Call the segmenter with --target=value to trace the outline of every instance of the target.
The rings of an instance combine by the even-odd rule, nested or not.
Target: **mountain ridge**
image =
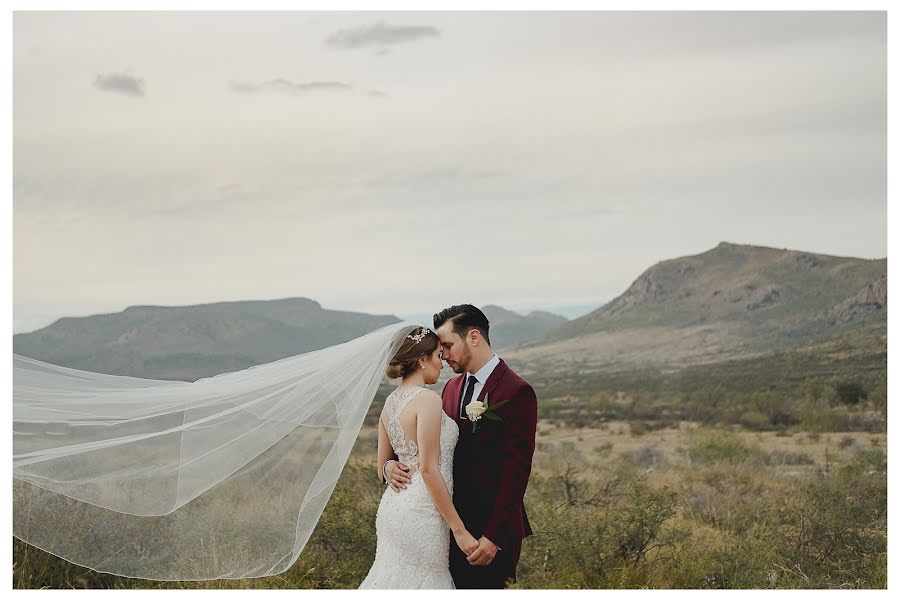
[[[675,368],[719,359],[749,356],[822,340],[851,327],[883,326],[886,319],[887,259],[864,259],[724,242],[700,254],[659,261],[641,273],[623,293],[590,313],[507,350],[506,355],[526,371],[537,369],[539,361],[549,362],[555,369],[592,369],[611,370],[641,366]]]
[[[480,307],[490,322],[490,336],[493,348],[498,349],[505,348],[533,337],[569,321],[565,317],[546,311],[535,310],[523,315],[496,305],[490,304]]]
[[[13,335],[13,349],[15,353],[52,363],[84,370],[149,378],[194,380],[224,372],[237,370],[348,341],[383,326],[401,321],[393,315],[378,315],[325,309],[316,301],[300,297],[271,300],[231,301],[183,306],[135,305],[118,312],[80,317],[65,317],[31,333]]]
[[[491,337],[494,347],[502,350],[502,357],[523,374],[546,372],[575,375],[641,368],[676,370],[692,365],[757,356],[814,343],[855,330],[871,331],[874,336],[886,330],[887,294],[887,259],[864,259],[724,242],[705,252],[661,261],[644,270],[620,295],[584,316],[572,320],[544,311],[532,311],[525,316],[489,303],[482,307],[491,322]],[[395,316],[328,310],[311,298],[291,297],[272,300],[226,301],[187,306],[134,305],[119,312],[81,317],[64,317],[37,331],[12,336],[15,353],[78,369],[151,378],[194,379],[241,369],[346,341],[400,320]]]

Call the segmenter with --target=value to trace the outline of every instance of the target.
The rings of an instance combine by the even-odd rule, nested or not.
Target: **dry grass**
[[[583,455],[596,464],[633,456],[649,447],[659,452],[672,467],[690,467],[688,450],[691,441],[704,428],[696,423],[681,421],[674,427],[667,427],[636,435],[629,421],[609,421],[604,428],[575,428],[543,422],[538,422],[537,447],[534,462],[535,471],[548,475],[552,464],[550,457],[563,442],[573,443]],[[799,432],[788,435],[778,432],[758,432],[735,429],[730,432],[747,445],[758,447],[775,458],[786,457],[788,461],[773,460],[772,468],[779,474],[788,476],[808,474],[846,462],[862,449],[886,448],[887,438],[886,433],[853,432],[811,433]],[[791,464],[790,458],[804,455],[812,461],[808,464],[801,463]]]
[[[668,427],[614,420],[593,428],[571,428],[540,422],[532,476],[525,502],[535,535],[524,541],[517,587],[547,589],[578,588],[882,588],[886,586],[886,501],[885,434],[857,433],[753,432],[681,422]],[[163,583],[100,575],[16,542],[14,546],[14,587],[175,588],[355,588],[366,574],[374,555],[374,514],[382,489],[374,470],[377,429],[368,425],[361,433],[341,480],[308,544],[294,565],[280,576],[230,581]]]

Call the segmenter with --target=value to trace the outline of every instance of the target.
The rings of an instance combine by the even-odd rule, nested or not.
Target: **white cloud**
[[[440,29],[430,26],[391,25],[379,20],[376,24],[338,30],[326,38],[327,45],[343,49],[353,49],[374,46],[381,48],[385,46],[411,42],[427,38],[440,37]]]

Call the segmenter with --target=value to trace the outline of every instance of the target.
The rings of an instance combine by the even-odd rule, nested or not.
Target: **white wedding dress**
[[[392,445],[400,461],[410,467],[411,480],[406,489],[396,493],[389,485],[383,495],[377,511],[376,522],[377,547],[374,563],[359,589],[455,589],[449,569],[450,529],[435,506],[419,470],[418,446],[414,440],[407,440],[400,423],[400,415],[411,399],[424,389],[416,387],[392,392],[385,401],[388,434]],[[453,456],[459,433],[457,423],[441,410],[441,420],[439,468],[451,495],[453,491]]]

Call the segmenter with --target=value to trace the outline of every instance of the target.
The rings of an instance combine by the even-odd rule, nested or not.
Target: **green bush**
[[[881,449],[861,453],[850,463],[842,466],[825,478],[812,481],[799,501],[790,505],[790,515],[781,538],[781,551],[794,567],[785,574],[792,579],[791,587],[841,587],[880,588],[886,586],[885,572],[881,564],[886,562],[887,540],[887,510],[886,455]]]
[[[768,461],[766,453],[759,449],[746,444],[736,435],[722,431],[708,431],[700,434],[691,441],[689,447],[689,452],[691,459],[700,463],[717,463],[722,462],[733,465],[748,462],[760,464],[764,464]]]
[[[855,381],[845,381],[835,385],[835,390],[840,401],[847,405],[856,405],[862,400],[866,399],[868,395],[866,391],[860,383]]]
[[[541,589],[639,587],[652,569],[661,550],[679,545],[687,539],[687,533],[669,525],[677,512],[676,494],[665,489],[655,491],[640,477],[622,478],[625,472],[621,471],[591,489],[591,501],[575,505],[554,503],[548,496],[535,497],[529,511],[535,535],[526,539],[519,568],[519,582],[517,586]]]
[[[752,410],[742,413],[738,420],[740,424],[749,429],[756,431],[768,430],[771,426],[771,423],[768,416],[756,410]]]
[[[825,432],[848,431],[850,430],[848,414],[846,410],[833,408],[810,403],[805,405],[798,411],[799,421],[799,427],[807,431],[816,432]]]

